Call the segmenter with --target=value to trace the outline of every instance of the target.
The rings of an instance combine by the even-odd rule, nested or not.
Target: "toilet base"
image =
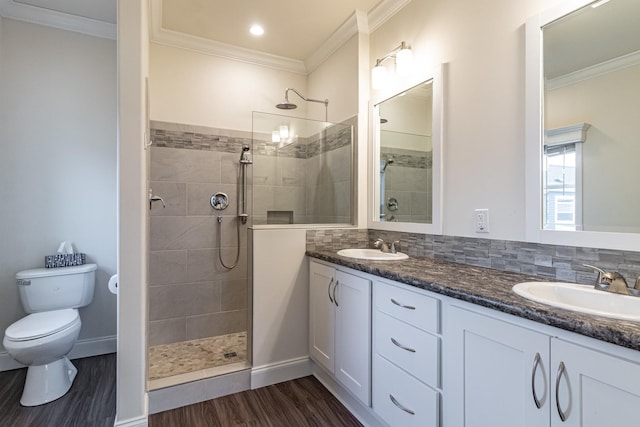
[[[66,356],[55,361],[42,365],[33,365],[28,367],[25,384],[20,402],[21,406],[35,406],[44,404],[60,398],[68,392],[72,384],[77,373],[77,369]]]

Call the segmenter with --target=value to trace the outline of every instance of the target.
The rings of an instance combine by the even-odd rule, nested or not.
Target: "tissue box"
[[[81,265],[85,264],[86,260],[86,253],[75,253],[73,254],[60,254],[45,256],[45,268],[54,268]]]

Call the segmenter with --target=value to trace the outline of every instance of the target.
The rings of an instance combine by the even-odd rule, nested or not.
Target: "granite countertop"
[[[514,284],[529,281],[546,281],[539,277],[486,268],[424,258],[411,258],[401,261],[369,261],[338,256],[334,251],[315,250],[305,252],[308,256],[440,294],[573,332],[635,350],[640,351],[640,322],[620,320],[570,311],[534,302],[515,294],[512,290]]]

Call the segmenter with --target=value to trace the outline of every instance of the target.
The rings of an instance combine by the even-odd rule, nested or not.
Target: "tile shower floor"
[[[240,332],[231,334],[183,342],[153,346],[149,348],[149,381],[151,381],[183,374],[200,371],[241,362],[247,362],[247,332]]]

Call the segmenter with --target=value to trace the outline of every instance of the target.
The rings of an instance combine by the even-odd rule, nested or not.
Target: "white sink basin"
[[[640,297],[622,295],[594,289],[588,285],[554,282],[524,282],[514,286],[513,291],[523,297],[533,301],[569,310],[613,318],[624,320],[640,321]]]
[[[382,252],[377,249],[366,249],[355,248],[351,249],[343,249],[338,251],[337,254],[344,257],[368,260],[390,261],[395,260],[403,260],[408,258],[408,255],[400,252],[395,253]]]

